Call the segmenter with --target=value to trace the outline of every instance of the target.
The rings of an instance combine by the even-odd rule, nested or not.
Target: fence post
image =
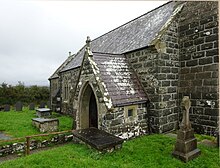
[[[26,156],[30,154],[30,137],[28,137],[30,136],[26,137]]]

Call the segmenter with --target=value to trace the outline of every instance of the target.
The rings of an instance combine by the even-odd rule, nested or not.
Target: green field
[[[20,158],[16,160],[7,161],[0,164],[0,168],[7,168],[11,167],[16,168],[60,168],[58,167],[67,168],[73,167],[75,168],[90,167],[97,168],[160,168],[219,168],[220,166],[219,151],[217,147],[208,147],[201,144],[197,145],[202,152],[201,156],[187,163],[184,163],[172,157],[171,153],[173,149],[175,142],[175,138],[172,138],[165,135],[156,135],[143,136],[132,140],[126,141],[123,145],[122,149],[111,153],[102,154],[92,149],[89,149],[87,146],[79,144],[74,144],[70,143],[66,145],[49,150],[33,154],[29,156]]]
[[[0,112],[0,131],[2,131],[6,134],[12,138],[16,138],[23,137],[36,134],[40,134],[40,133],[36,128],[32,126],[32,118],[36,118],[36,114],[35,110],[33,110],[31,111],[26,108],[24,108],[22,112],[11,111],[9,112]],[[70,130],[72,126],[72,121],[73,121],[71,117],[65,116],[55,113],[53,113],[52,117],[54,118],[58,118],[59,120],[59,131]]]

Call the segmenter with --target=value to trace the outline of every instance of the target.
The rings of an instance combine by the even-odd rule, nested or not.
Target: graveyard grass
[[[7,162],[0,163],[0,167],[3,168],[13,167],[14,168],[20,167],[21,168],[28,168],[43,167],[52,168],[61,167],[65,168],[72,167],[82,167],[109,168],[144,168],[148,167],[153,168],[198,168],[218,168],[220,164],[219,154],[218,148],[214,147],[209,147],[199,144],[198,147],[203,153],[197,158],[187,163],[184,163],[172,157],[171,153],[173,149],[175,142],[175,138],[169,137],[165,135],[159,135],[155,134],[148,136],[143,136],[132,140],[126,141],[121,149],[112,153],[108,153],[102,154],[94,150],[87,147],[86,145],[70,143],[63,146],[59,147],[33,154],[29,156],[20,158],[16,160],[7,161]]]
[[[40,134],[40,133],[36,128],[32,126],[32,118],[36,118],[36,112],[35,110],[31,110],[31,111],[27,108],[23,108],[23,111],[17,112],[12,110],[9,112],[1,112],[0,115],[0,131],[4,131],[4,133],[12,138],[18,138],[36,134]],[[72,124],[72,118],[70,117],[60,115],[56,113],[53,113],[52,117],[58,118],[59,120],[59,131],[70,130],[71,130]]]

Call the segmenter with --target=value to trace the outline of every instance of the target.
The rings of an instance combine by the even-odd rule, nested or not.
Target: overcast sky
[[[85,43],[86,37],[89,36],[93,39],[129,21],[167,2],[168,1],[40,1],[4,0],[0,0],[0,83],[5,82],[14,85],[18,83],[18,81],[24,82],[25,85],[49,85],[48,78],[61,64],[68,56],[68,52],[76,53]]]

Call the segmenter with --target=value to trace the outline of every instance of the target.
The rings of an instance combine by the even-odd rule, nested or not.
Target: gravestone
[[[194,135],[194,131],[191,126],[191,124],[189,118],[189,110],[191,106],[191,102],[189,98],[189,96],[184,96],[183,101],[182,99],[182,104],[185,108],[185,110],[183,113],[183,117],[182,121],[180,125],[180,128],[177,133],[177,138],[174,151],[173,151],[172,155],[177,158],[185,162],[187,162],[197,157],[201,154],[201,152],[197,147],[197,140]]]
[[[29,106],[29,110],[35,110],[35,104],[34,103],[30,103]]]
[[[15,111],[22,111],[23,106],[22,101],[21,103],[20,101],[16,103],[15,106]]]
[[[4,111],[6,112],[10,111],[10,105],[6,104],[4,107]]]
[[[45,102],[41,102],[39,106],[39,108],[45,108],[46,104]]]

